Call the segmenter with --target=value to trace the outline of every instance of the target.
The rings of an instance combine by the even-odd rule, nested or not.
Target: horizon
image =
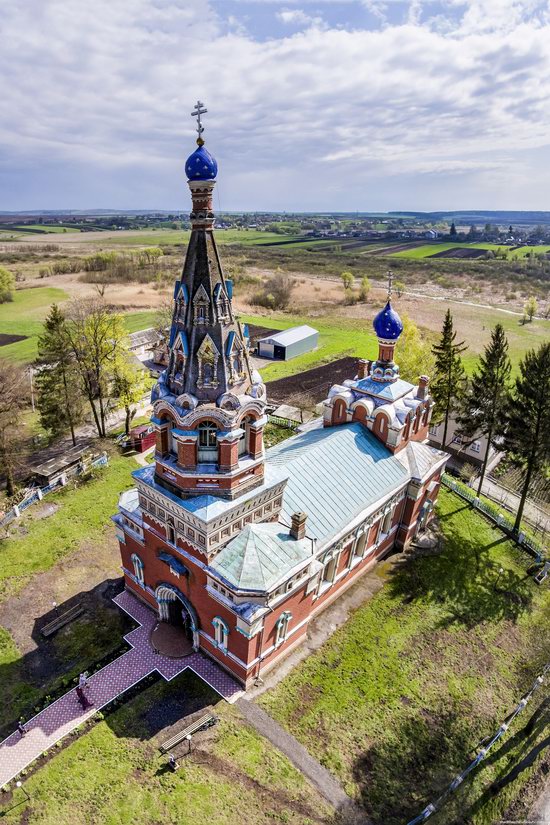
[[[194,149],[196,136],[191,111],[199,97],[208,110],[203,120],[206,144],[220,165],[214,201],[215,212],[386,213],[398,202],[404,211],[435,212],[439,202],[485,204],[489,211],[541,211],[548,203],[550,173],[550,49],[550,2],[544,0],[388,0],[383,5],[372,0],[175,0],[121,0],[116,4],[101,0],[88,7],[76,0],[30,0],[22,7],[8,3],[3,14],[0,58],[4,95],[0,124],[0,210],[13,212],[44,211],[45,192],[51,209],[89,210],[88,202],[110,203],[114,211],[136,210],[132,203],[163,202],[167,211],[186,212],[190,205],[183,162]]]

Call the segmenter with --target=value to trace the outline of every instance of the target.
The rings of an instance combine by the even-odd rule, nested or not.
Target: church
[[[167,366],[152,391],[156,445],[154,463],[134,472],[135,488],[121,495],[115,519],[126,589],[157,614],[160,628],[167,627],[183,641],[178,656],[200,649],[233,675],[246,690],[305,639],[310,621],[390,550],[404,548],[429,521],[448,456],[426,444],[433,403],[425,375],[416,386],[402,379],[392,356],[403,326],[391,302],[391,282],[386,304],[373,321],[379,345],[377,361],[359,360],[356,375],[329,390],[322,417],[299,433],[266,451],[263,436],[266,423],[266,386],[250,362],[248,334],[233,312],[233,283],[225,277],[215,238],[212,199],[218,163],[204,145],[198,105],[198,146],[184,165],[192,199],[191,232],[182,274],[175,284]]]

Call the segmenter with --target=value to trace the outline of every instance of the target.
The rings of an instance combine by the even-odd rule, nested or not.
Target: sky
[[[189,210],[184,164],[196,137],[191,111],[198,98],[206,104],[204,139],[220,165],[214,206],[217,210],[358,211],[480,209],[550,209],[550,0],[204,0],[0,0],[0,210],[95,208]]]

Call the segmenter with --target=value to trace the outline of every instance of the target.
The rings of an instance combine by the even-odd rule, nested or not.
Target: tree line
[[[446,314],[440,339],[433,347],[435,361],[431,392],[435,403],[433,422],[443,424],[442,448],[446,448],[450,422],[453,418],[458,424],[457,434],[468,443],[482,436],[487,439],[478,482],[478,495],[481,495],[491,448],[506,452],[511,462],[523,471],[523,481],[519,505],[516,515],[514,531],[519,532],[525,504],[531,482],[537,473],[547,471],[550,457],[550,343],[544,343],[537,348],[529,350],[520,363],[518,376],[512,381],[507,339],[502,324],[496,325],[470,379],[466,377],[461,355],[467,347],[458,340],[449,308]]]
[[[125,428],[127,433],[137,407],[147,389],[147,375],[132,359],[122,316],[114,312],[100,299],[88,299],[72,302],[65,313],[54,303],[45,321],[43,332],[38,341],[38,356],[33,366],[36,403],[41,425],[52,439],[69,434],[76,445],[78,427],[85,423],[87,410],[100,439],[107,436],[107,417],[114,409],[121,408],[125,410]],[[24,422],[23,411],[28,404],[29,380],[27,370],[6,360],[0,360],[0,468],[6,479],[6,494],[11,497],[16,489],[15,474],[29,441],[29,434]]]

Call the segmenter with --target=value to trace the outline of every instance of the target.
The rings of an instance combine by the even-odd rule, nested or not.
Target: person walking
[[[27,732],[27,730],[22,720],[23,719],[20,719],[17,724],[17,729],[21,737],[22,738]]]

